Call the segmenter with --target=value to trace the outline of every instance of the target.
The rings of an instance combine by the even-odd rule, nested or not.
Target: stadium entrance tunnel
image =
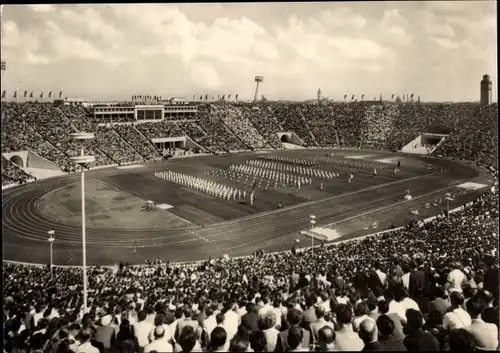
[[[10,161],[18,166],[18,167],[23,168],[24,168],[24,165],[23,160],[20,156],[16,155],[15,155],[10,158]]]
[[[280,139],[282,141],[280,142],[288,143],[292,143],[291,139],[290,138],[287,134],[283,134]]]

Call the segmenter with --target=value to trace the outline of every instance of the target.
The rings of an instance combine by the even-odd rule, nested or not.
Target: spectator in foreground
[[[175,352],[189,353],[190,352],[201,352],[202,350],[201,346],[197,338],[196,331],[190,326],[186,326],[182,331],[179,337],[178,343],[176,343],[175,348]]]
[[[209,352],[222,352],[227,351],[228,346],[227,341],[227,335],[226,331],[223,327],[217,326],[212,331],[210,337],[210,341]]]
[[[423,330],[423,319],[422,315],[419,311],[412,309],[408,309],[406,313],[407,319],[407,324],[408,334],[405,338],[403,342],[406,347],[408,351],[440,351],[440,345],[438,339],[431,334]]]
[[[473,335],[463,328],[458,329],[452,329],[449,334],[448,339],[448,347],[450,351],[475,351],[475,340]]]
[[[308,350],[302,347],[301,346],[303,342],[303,331],[301,327],[299,326],[292,326],[289,330],[287,341],[289,347],[288,352],[303,351]]]
[[[78,349],[77,353],[99,353],[99,350],[91,344],[92,335],[92,331],[89,329],[84,329],[80,335],[81,341],[82,342]]]
[[[173,348],[171,344],[167,341],[163,339],[166,329],[162,326],[157,326],[154,333],[154,341],[144,347],[144,353],[148,353],[153,351],[162,352],[167,352],[165,353],[173,352]]]
[[[379,341],[381,345],[383,350],[388,351],[405,351],[407,350],[403,342],[402,338],[396,338],[395,333],[395,326],[393,320],[386,315],[380,315],[376,322],[379,333]]]
[[[469,314],[463,309],[464,301],[463,295],[459,292],[456,291],[451,293],[450,298],[451,302],[451,306],[450,311],[446,313],[444,317],[442,326],[445,331],[450,331],[454,329],[464,328],[471,325],[471,318]]]
[[[384,300],[380,300],[378,304],[379,311],[381,315],[385,315],[393,321],[394,327],[393,335],[396,340],[403,340],[404,336],[403,328],[400,316],[396,313],[389,313],[389,307],[388,303]]]
[[[231,352],[248,352],[249,342],[241,337],[237,336],[236,336],[230,341],[229,350]]]
[[[476,349],[485,350],[494,350],[498,349],[498,328],[496,325],[484,322],[481,318],[481,315],[485,308],[484,303],[475,296],[467,302],[466,307],[471,319],[471,325],[465,328],[474,338],[476,343]]]
[[[378,341],[378,331],[376,323],[373,319],[366,319],[361,322],[359,329],[359,337],[363,340],[364,344],[363,351],[379,351],[383,350],[383,346]]]
[[[316,322],[312,322],[310,325],[310,331],[312,336],[312,340],[314,344],[318,339],[319,335],[319,330],[326,326],[330,326],[333,330],[334,326],[333,323],[325,320],[325,310],[323,306],[317,306],[315,310],[315,313],[317,317],[318,318]]]
[[[336,336],[335,332],[333,328],[329,326],[325,326],[319,330],[318,335],[318,339],[314,350],[317,352],[321,352],[334,351],[335,349],[335,344]]]
[[[336,332],[336,349],[340,351],[360,351],[363,349],[364,345],[363,341],[360,339],[359,335],[354,332],[352,325],[352,311],[350,307],[344,304],[340,304],[337,308],[336,313],[337,321],[340,327]]]
[[[250,334],[250,345],[251,349],[255,352],[265,352],[265,350],[267,343],[265,334],[261,331],[256,331]]]

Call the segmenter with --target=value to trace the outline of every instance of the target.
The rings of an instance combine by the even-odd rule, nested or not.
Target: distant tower
[[[489,75],[485,74],[483,77],[482,81],[480,83],[480,101],[482,105],[488,105],[492,103],[492,83]]]
[[[320,102],[321,98],[321,89],[318,89],[317,93],[317,97],[318,103]]]
[[[254,96],[254,102],[258,101],[257,100],[258,92],[260,83],[263,82],[263,76],[255,76],[254,82],[255,80],[256,84],[256,88]]]

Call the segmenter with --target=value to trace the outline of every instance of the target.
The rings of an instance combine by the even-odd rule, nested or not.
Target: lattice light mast
[[[4,99],[3,94],[3,90],[5,85],[4,84],[4,73],[6,70],[6,62],[2,60],[0,63],[1,75],[1,81],[0,85],[2,88],[2,93],[1,91],[2,96],[2,100]]]
[[[263,81],[263,76],[255,76],[254,82],[255,80],[256,84],[256,87],[254,97],[254,102],[258,101],[257,100],[258,92],[260,83],[264,82]]]
[[[82,260],[83,282],[83,302],[84,314],[87,313],[87,288],[86,255],[86,230],[85,217],[86,219],[85,210],[85,184],[84,169],[86,165],[95,161],[95,156],[85,155],[84,152],[84,142],[87,140],[94,139],[94,133],[79,132],[77,133],[71,133],[70,135],[73,140],[77,141],[82,143],[81,150],[81,154],[70,158],[73,164],[80,166],[81,172],[81,203],[82,211],[81,209],[82,221]]]

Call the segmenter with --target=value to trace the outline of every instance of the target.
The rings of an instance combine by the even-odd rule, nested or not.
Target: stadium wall
[[[41,169],[51,170],[60,172],[61,170],[56,164],[42,157],[37,154],[30,151],[28,151],[27,156],[27,163],[25,167]]]

